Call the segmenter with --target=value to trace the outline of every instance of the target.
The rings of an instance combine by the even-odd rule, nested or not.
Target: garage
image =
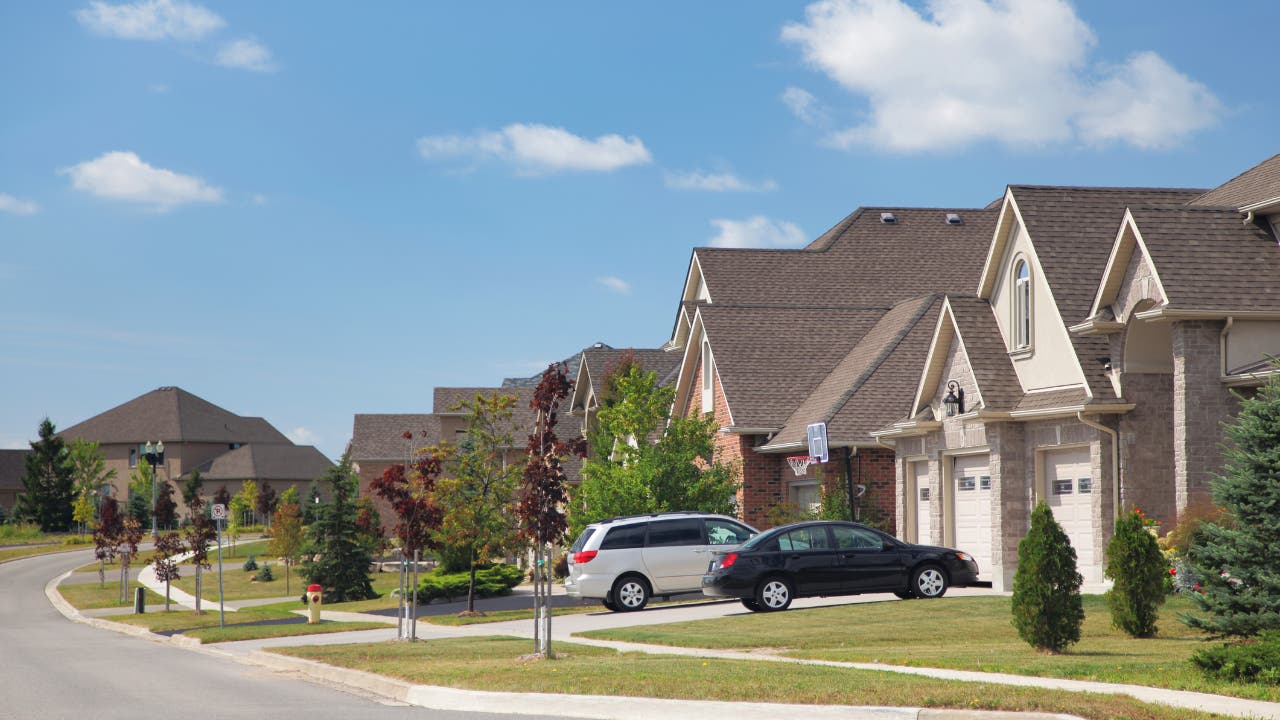
[[[1045,479],[1045,497],[1055,519],[1063,528],[1077,554],[1077,567],[1088,583],[1101,581],[1101,574],[1095,566],[1093,497],[1094,483],[1091,473],[1090,448],[1085,446],[1072,449],[1048,452],[1044,457]]]
[[[988,454],[955,457],[952,472],[955,548],[971,554],[979,565],[979,579],[991,581],[992,559],[992,494]]]
[[[914,479],[913,490],[915,501],[914,515],[915,519],[915,542],[923,544],[934,544],[931,532],[931,515],[932,485],[927,461],[920,461],[912,464],[912,471]]]

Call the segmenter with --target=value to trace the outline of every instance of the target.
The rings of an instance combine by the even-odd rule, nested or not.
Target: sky
[[[669,339],[693,247],[800,247],[861,205],[976,207],[1001,197],[1006,184],[1214,187],[1279,151],[1280,99],[1269,80],[1275,50],[1253,35],[1280,22],[1280,3],[1158,2],[783,0],[629,3],[92,1],[0,3],[0,448],[26,447],[44,416],[64,428],[161,386],[176,385],[240,415],[264,417],[295,441],[340,456],[357,413],[430,412],[434,386],[495,386],[505,377],[531,375],[597,341],[617,347],[657,347]]]

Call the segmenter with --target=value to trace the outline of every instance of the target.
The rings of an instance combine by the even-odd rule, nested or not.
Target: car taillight
[[[597,556],[598,551],[582,551],[578,552],[573,555],[573,560],[575,564],[583,564],[589,562]]]
[[[720,561],[719,568],[724,569],[730,567],[735,563],[739,556],[737,552],[726,554]]]

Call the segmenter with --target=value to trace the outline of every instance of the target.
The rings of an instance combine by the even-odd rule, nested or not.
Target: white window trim
[[[711,354],[709,341],[704,339],[702,343],[702,381],[701,404],[703,413],[714,412],[714,365]]]
[[[1034,335],[1032,278],[1031,267],[1026,258],[1020,257],[1014,261],[1011,288],[1011,328],[1010,337],[1011,353],[1027,353],[1033,349],[1032,339]],[[1025,268],[1026,278],[1020,277],[1020,271]]]

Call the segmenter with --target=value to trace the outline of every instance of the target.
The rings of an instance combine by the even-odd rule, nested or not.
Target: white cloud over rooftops
[[[300,426],[285,434],[288,439],[297,445],[315,445],[322,438],[313,431],[305,427]]]
[[[223,191],[194,176],[183,175],[166,169],[153,167],[140,159],[134,152],[107,152],[100,157],[58,171],[71,177],[73,188],[102,198],[146,205],[159,212],[164,212],[179,206],[192,203],[214,203],[223,201]]]
[[[161,40],[165,39],[198,40],[226,25],[225,21],[217,14],[201,5],[172,0],[148,0],[141,2],[114,5],[94,0],[75,14],[79,23],[97,34],[125,39],[142,40]]]
[[[778,184],[770,179],[757,183],[751,183],[741,179],[731,172],[717,173],[706,173],[699,170],[680,173],[668,173],[665,177],[665,185],[668,189],[719,192],[770,192],[778,189]]]
[[[216,56],[215,61],[219,66],[262,73],[274,72],[277,68],[270,49],[256,40],[246,38],[233,41],[223,46]]]
[[[718,229],[718,234],[709,241],[712,247],[733,248],[792,248],[804,245],[808,239],[803,230],[796,224],[784,221],[775,221],[763,216],[753,216],[745,220],[715,219],[711,220],[711,225]]]
[[[620,278],[612,276],[603,276],[596,278],[596,283],[616,293],[623,295],[629,295],[632,290],[631,284]]]
[[[40,212],[40,206],[33,201],[25,200],[16,197],[5,193],[0,193],[0,212],[18,215],[32,215]]]
[[[866,146],[901,152],[945,149],[991,140],[1015,147],[1074,142],[1099,143],[1123,142],[1141,148],[1166,147],[1183,141],[1192,133],[1216,123],[1223,108],[1208,88],[1180,73],[1153,52],[1138,52],[1116,67],[1089,61],[1098,39],[1066,0],[928,0],[921,12],[901,0],[822,0],[807,6],[804,21],[786,24],[781,39],[797,46],[808,64],[866,103],[863,122],[829,134],[825,140],[838,147]],[[790,87],[781,98],[797,117],[811,124],[819,125],[812,113],[821,107],[809,92]]]
[[[576,135],[562,128],[538,124],[511,124],[498,131],[482,131],[466,135],[455,134],[424,136],[417,141],[417,148],[423,158],[430,161],[451,160],[468,160],[474,162],[496,160],[510,164],[519,174],[540,175],[566,171],[607,172],[630,166],[652,163],[652,156],[638,137],[609,134],[592,139]]]

